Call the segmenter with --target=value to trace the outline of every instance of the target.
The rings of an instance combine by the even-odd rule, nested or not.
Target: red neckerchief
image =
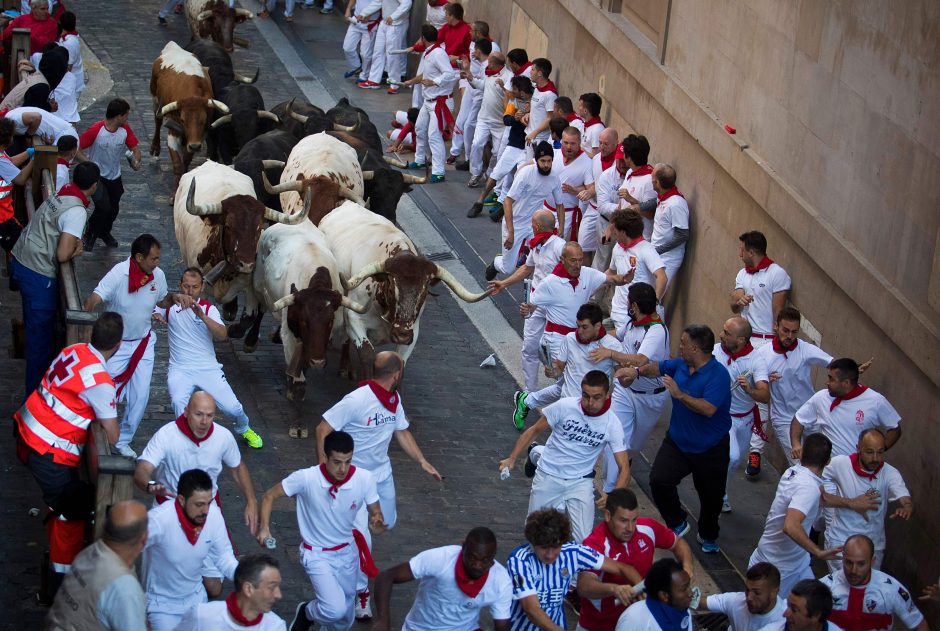
[[[602,168],[602,172],[605,171],[612,166],[616,159],[615,152],[612,152],[609,156],[605,158],[602,154],[600,158]]]
[[[128,289],[129,293],[134,293],[149,283],[154,280],[154,274],[144,274],[132,256],[129,261]]]
[[[67,167],[69,166],[69,161],[66,160],[60,157],[58,158],[57,159],[57,165],[63,165]]]
[[[531,62],[527,62],[522,66],[515,72],[515,76],[517,76],[521,75],[532,66]]]
[[[575,120],[580,120],[584,122],[582,118],[575,113],[571,112],[565,115],[565,119],[570,123],[571,123]]]
[[[536,89],[541,92],[551,91],[558,94],[557,88],[551,80],[548,80],[544,86],[540,87],[536,86]]]
[[[264,614],[260,613],[256,618],[249,620],[242,613],[237,602],[237,592],[232,592],[225,600],[229,614],[240,626],[257,626],[261,621]]]
[[[780,342],[778,337],[774,336],[772,340],[772,347],[775,353],[784,355],[785,359],[787,357],[787,353],[795,349],[799,341],[798,339],[795,339],[792,345],[787,348],[782,346]]]
[[[201,438],[196,437],[189,426],[183,413],[175,421],[177,426],[181,433],[198,446],[209,438],[213,433],[215,424],[210,425],[209,429],[205,436]]]
[[[202,528],[193,524],[185,514],[178,500],[174,500],[173,503],[174,503],[178,519],[185,536],[191,545],[195,545],[197,542]]]
[[[540,232],[535,234],[533,238],[529,240],[528,245],[530,249],[533,249],[540,246],[549,240],[553,235],[557,234],[557,230],[551,230],[553,231]]]
[[[763,269],[767,268],[775,262],[765,255],[762,259],[756,266],[750,267],[745,266],[746,273],[750,274],[754,274]]]
[[[484,68],[485,76],[490,77],[488,76],[493,76],[498,74],[501,72],[502,68],[498,69],[492,69],[487,66],[487,67]]]
[[[577,286],[579,281],[579,277],[575,277],[570,275],[561,262],[559,262],[552,271],[552,274],[568,280],[571,284],[574,290]]]
[[[584,123],[585,129],[596,124],[603,124],[602,120],[597,115],[586,120]]]
[[[355,465],[350,465],[347,475],[343,480],[338,481],[332,478],[327,469],[325,464],[320,464],[319,467],[321,473],[324,477],[331,485],[328,492],[331,498],[335,499],[339,488],[351,479],[356,469]]]
[[[488,577],[489,570],[480,577],[476,579],[470,579],[467,575],[463,563],[463,553],[462,550],[458,555],[455,567],[455,577],[458,588],[466,595],[470,598],[474,598],[482,591]]]
[[[641,235],[632,240],[625,244],[621,243],[618,240],[618,245],[625,250],[627,250],[644,240],[644,237]]]
[[[575,334],[578,342],[585,345],[589,344],[595,341],[598,341],[608,334],[602,324],[598,333],[598,337],[593,340],[589,340],[585,341],[581,339],[580,334],[580,330],[576,330]]]
[[[633,322],[633,327],[649,327],[658,324],[664,324],[657,313],[653,313]]]
[[[398,393],[387,390],[373,380],[359,382],[359,386],[368,386],[379,401],[387,410],[393,413],[397,412],[399,401]]]
[[[884,465],[884,462],[880,463],[873,472],[869,472],[863,469],[859,461],[858,453],[852,453],[849,457],[854,472],[861,477],[868,479],[868,480],[873,482]]]
[[[662,202],[669,198],[673,196],[677,196],[684,197],[677,187],[673,186],[673,187],[658,196],[658,201]]]
[[[747,355],[753,351],[753,347],[749,341],[740,351],[734,352],[730,352],[722,343],[721,347],[724,352],[728,356],[727,365],[729,365],[735,360],[739,358]]]
[[[68,183],[59,189],[56,195],[63,196],[76,196],[83,204],[87,208],[90,202],[87,196],[73,183]]]
[[[856,386],[848,393],[842,396],[836,396],[830,406],[830,412],[842,402],[846,400],[849,400],[857,397],[866,391],[868,387],[857,383]]]
[[[444,6],[450,1],[448,0],[430,0],[429,2],[429,6],[435,7],[439,8]]]
[[[627,179],[637,176],[651,175],[653,172],[653,168],[650,164],[646,164],[641,166],[633,168],[630,173],[627,177]]]
[[[78,36],[78,32],[76,31],[63,31],[57,41],[64,41],[67,36],[69,35],[73,35]]]
[[[440,42],[436,42],[430,46],[425,50],[424,54],[425,56],[429,55],[434,49],[442,47]]]
[[[597,417],[602,415],[606,413],[610,409],[611,405],[611,397],[608,395],[602,408],[599,412],[593,414],[588,412],[583,408],[583,404],[581,405],[581,409],[583,413],[587,416],[592,417]]]
[[[564,166],[567,166],[572,163],[576,160],[582,155],[583,151],[583,150],[579,148],[578,152],[570,161],[566,160],[564,154],[562,154],[563,162]]]

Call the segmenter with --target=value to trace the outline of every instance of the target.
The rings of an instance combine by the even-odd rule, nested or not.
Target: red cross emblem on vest
[[[58,383],[62,383],[72,376],[71,365],[77,361],[77,358],[73,351],[69,353],[69,354],[59,358],[49,371],[50,380]]]

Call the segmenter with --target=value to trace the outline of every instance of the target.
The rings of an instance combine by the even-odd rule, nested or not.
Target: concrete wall
[[[635,131],[651,138],[653,160],[673,163],[692,209],[693,240],[670,303],[673,329],[693,320],[718,327],[729,314],[728,295],[739,267],[737,234],[756,228],[767,234],[771,254],[794,278],[793,299],[831,354],[876,360],[864,382],[886,394],[904,418],[904,436],[888,458],[901,469],[913,493],[917,515],[910,524],[890,523],[887,569],[916,589],[940,575],[940,507],[934,501],[940,478],[931,431],[940,401],[938,355],[940,332],[940,113],[940,4],[929,0],[890,3],[813,0],[672,0],[664,63],[660,65],[661,46],[622,15],[609,13],[595,0],[465,0],[468,18],[488,20],[493,36],[510,47],[531,42],[555,64],[554,79],[563,95],[599,91],[605,99],[604,118],[622,134]],[[738,128],[735,136],[723,131],[726,123]]]

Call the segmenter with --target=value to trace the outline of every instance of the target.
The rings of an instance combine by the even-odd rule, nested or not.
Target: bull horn
[[[480,301],[490,295],[490,290],[475,294],[466,289],[451,273],[439,265],[436,265],[437,269],[435,277],[443,281],[460,299],[471,303]]]
[[[272,306],[272,311],[279,311],[294,304],[297,296],[293,293],[276,301]]]
[[[274,121],[277,124],[281,123],[279,117],[275,114],[269,111],[265,110],[257,110],[257,115],[259,119],[266,119]]]
[[[358,124],[350,126],[342,125],[334,122],[333,127],[334,131],[349,132],[355,131],[358,127]]]
[[[216,280],[220,277],[227,267],[227,261],[223,260],[216,264],[209,272],[205,274],[204,279],[205,283],[209,285],[214,285]]]
[[[220,101],[213,99],[208,99],[208,106],[215,109],[223,114],[229,114],[229,108],[225,104]]]
[[[339,195],[340,197],[354,202],[360,205],[365,206],[364,200],[360,197],[351,189],[342,185],[339,185]]]
[[[277,160],[262,160],[261,163],[263,169],[278,168],[283,168],[286,166],[286,162]]]
[[[368,307],[357,302],[351,299],[346,296],[341,296],[341,302],[342,306],[346,308],[359,314],[364,314],[368,309]]]
[[[245,84],[254,84],[258,79],[260,71],[260,67],[257,67],[254,76],[250,77],[236,73],[234,73],[234,77],[236,81]]]
[[[362,177],[363,181],[369,181],[374,179],[374,171],[369,170],[371,171],[363,171],[362,173]]]
[[[295,99],[293,99],[287,104],[286,111],[290,117],[302,124],[306,124],[309,117],[299,114],[293,111],[291,106],[293,105]]]
[[[220,117],[211,123],[210,128],[212,129],[216,129],[221,126],[225,124],[230,124],[232,121],[232,114],[227,114]]]
[[[235,8],[234,11],[236,17],[243,17],[247,19],[252,19],[255,15],[250,11],[245,9],[239,8]]]
[[[196,18],[197,21],[202,21],[207,19],[213,15],[213,13],[211,10],[207,10],[199,13]]]
[[[406,173],[402,173],[403,181],[409,184],[426,184],[429,180],[427,173],[424,177],[420,177],[410,174]]]
[[[296,225],[308,218],[312,203],[312,195],[309,194],[304,197],[304,203],[300,213],[292,215],[267,207],[265,209],[264,218],[270,221],[287,225]]]
[[[177,101],[170,102],[172,103],[167,104],[160,109],[157,116],[161,118],[167,114],[177,111],[179,109],[179,105]]]
[[[383,156],[383,160],[388,164],[395,167],[400,168],[407,168],[407,163],[401,160],[394,158],[390,156]]]
[[[196,188],[196,179],[193,178],[190,185],[186,200],[186,209],[189,214],[202,217],[221,214],[222,212],[222,204],[217,202],[206,204],[195,204],[194,200]]]
[[[385,265],[384,261],[374,261],[362,269],[352,278],[346,282],[346,286],[347,290],[353,290],[368,278],[378,273],[381,273],[385,271],[384,267]]]
[[[288,192],[301,192],[303,185],[302,181],[298,180],[281,183],[276,186],[272,185],[268,179],[266,173],[262,170],[262,178],[265,189],[269,194],[276,195]]]

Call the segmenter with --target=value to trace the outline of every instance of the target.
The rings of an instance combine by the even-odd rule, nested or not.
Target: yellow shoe
[[[260,435],[250,428],[240,434],[242,438],[244,438],[250,448],[259,449],[263,447],[263,441]]]

